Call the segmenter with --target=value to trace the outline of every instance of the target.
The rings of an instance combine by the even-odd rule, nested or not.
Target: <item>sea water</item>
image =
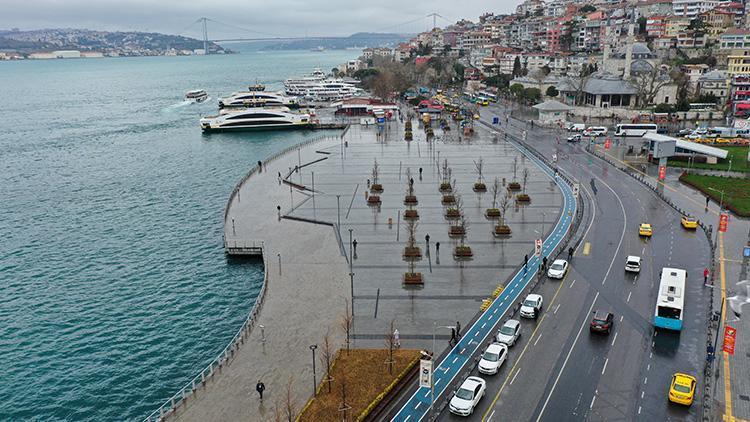
[[[202,135],[198,123],[199,116],[216,113],[218,96],[241,90],[258,81],[278,90],[284,78],[308,74],[317,66],[326,71],[358,55],[357,51],[306,51],[252,52],[231,55],[0,62],[0,398],[0,420],[138,420],[149,414],[207,365],[226,346],[250,311],[262,283],[262,264],[228,262],[222,247],[222,220],[225,203],[236,182],[260,159],[314,135],[309,132],[262,132]],[[205,88],[212,100],[199,105],[183,102],[185,91]]]

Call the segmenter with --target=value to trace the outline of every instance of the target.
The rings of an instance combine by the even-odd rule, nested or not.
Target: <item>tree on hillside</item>
[[[520,84],[516,83],[509,87],[510,93],[516,97],[521,97],[524,91],[524,86]]]
[[[546,95],[553,98],[558,96],[559,95],[559,91],[555,88],[557,87],[551,85],[551,86],[548,87],[546,91]]]
[[[512,75],[514,78],[517,77],[522,76],[522,68],[520,58],[516,55],[513,66]]]
[[[645,72],[640,72],[635,74],[630,77],[629,81],[636,90],[636,102],[638,107],[646,107],[652,104],[660,89],[671,82],[671,78],[663,73],[658,67],[654,67],[651,71]]]
[[[586,13],[590,13],[596,11],[596,7],[592,5],[588,4],[586,5],[585,5],[579,9],[579,12],[584,14]]]

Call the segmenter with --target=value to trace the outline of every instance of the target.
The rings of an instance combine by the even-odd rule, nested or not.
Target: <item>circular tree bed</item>
[[[494,228],[493,234],[497,236],[509,236],[512,232],[509,226],[505,225],[496,225]]]
[[[367,199],[368,206],[369,205],[379,205],[381,204],[381,200],[379,195],[370,195]]]
[[[511,191],[517,191],[521,190],[521,186],[520,183],[516,182],[512,182],[508,184],[507,189]]]
[[[516,196],[516,201],[521,204],[526,204],[530,203],[531,199],[529,195],[527,194],[519,194],[517,195]]]
[[[404,199],[404,204],[407,205],[414,205],[418,204],[418,201],[416,196],[414,195],[406,195]]]
[[[442,182],[439,189],[441,193],[448,193],[452,192],[452,187],[450,183],[444,182],[443,184]]]
[[[456,203],[456,200],[454,195],[443,195],[441,203],[444,205],[452,205]]]
[[[422,256],[421,250],[419,247],[415,246],[406,246],[403,253],[403,257],[409,259],[421,258]]]
[[[501,214],[499,209],[497,208],[490,208],[486,210],[485,214],[486,218],[491,219],[495,219],[499,218]]]
[[[465,235],[465,228],[462,226],[451,226],[449,230],[449,236],[452,237],[459,237]]]
[[[421,285],[423,284],[423,280],[422,273],[417,272],[415,273],[406,272],[408,273],[404,273],[403,279],[403,283],[406,285]]]
[[[460,209],[456,208],[448,208],[445,213],[445,218],[450,219],[456,219],[461,217]]]
[[[454,257],[459,258],[469,258],[473,257],[473,253],[471,247],[470,247],[466,245],[460,245],[455,247],[454,252]]]
[[[485,184],[480,182],[478,182],[474,184],[473,189],[476,192],[486,192],[487,190],[487,188]]]
[[[370,188],[371,193],[381,193],[383,192],[383,188],[381,183],[380,185],[379,183],[377,184],[372,184],[371,189]]]
[[[405,210],[404,213],[404,219],[419,219],[419,215],[417,210]]]

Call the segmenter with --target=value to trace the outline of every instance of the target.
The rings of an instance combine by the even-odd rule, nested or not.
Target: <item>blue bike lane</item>
[[[434,369],[433,376],[436,402],[469,361],[480,346],[495,329],[506,313],[516,302],[524,290],[537,273],[543,257],[548,256],[560,245],[571,226],[577,205],[571,187],[548,167],[524,148],[512,143],[527,157],[538,165],[558,186],[562,191],[564,200],[563,209],[556,226],[543,243],[541,256],[532,255],[528,261],[527,268],[520,268],[501,293],[471,326],[466,329],[458,342]],[[420,421],[429,411],[431,403],[431,388],[420,387],[400,410],[392,420],[396,422],[409,422]]]

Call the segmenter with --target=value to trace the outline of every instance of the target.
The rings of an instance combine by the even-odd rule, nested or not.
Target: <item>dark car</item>
[[[599,310],[594,311],[594,316],[590,324],[590,331],[595,332],[609,334],[613,326],[614,322],[614,315],[610,312]]]

